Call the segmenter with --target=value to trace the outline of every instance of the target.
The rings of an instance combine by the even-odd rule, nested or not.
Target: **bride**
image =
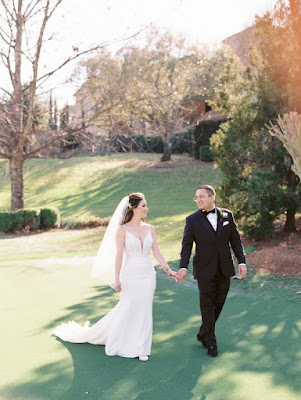
[[[169,276],[176,279],[176,274],[168,265],[160,251],[156,238],[154,227],[144,222],[148,212],[147,202],[143,193],[133,193],[122,199],[115,211],[105,234],[93,266],[92,276],[100,278],[101,282],[109,284],[121,295],[118,304],[93,326],[89,328],[89,321],[83,327],[72,321],[55,328],[54,334],[64,341],[76,343],[89,343],[97,345],[105,345],[105,353],[109,356],[117,356],[132,358],[138,357],[142,361],[147,361],[151,351],[153,325],[152,312],[153,298],[156,286],[156,274],[150,256],[151,248],[155,258]]]

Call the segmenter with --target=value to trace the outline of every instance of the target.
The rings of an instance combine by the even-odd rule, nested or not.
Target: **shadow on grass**
[[[3,399],[46,400],[81,400],[86,399],[125,400],[182,399],[221,400],[248,400],[286,398],[297,400],[301,389],[299,356],[300,352],[300,334],[299,305],[274,297],[268,300],[257,291],[241,294],[234,288],[231,292],[217,326],[217,332],[220,354],[215,360],[207,356],[206,351],[195,339],[201,318],[198,309],[198,294],[195,282],[190,280],[181,285],[177,285],[166,276],[158,274],[158,282],[154,305],[154,331],[152,355],[146,364],[136,360],[117,357],[106,357],[103,346],[98,346],[60,342],[68,351],[71,357],[43,366],[31,372],[32,381],[7,388],[1,393]],[[79,303],[66,308],[65,315],[49,323],[44,329],[50,330],[59,323],[73,319],[84,322],[91,315],[95,316],[95,321],[110,309],[118,299],[109,288],[101,287],[96,290],[96,294]],[[50,340],[58,340],[50,336]]]

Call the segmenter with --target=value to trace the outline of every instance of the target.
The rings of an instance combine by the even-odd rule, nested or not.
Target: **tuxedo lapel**
[[[223,221],[221,216],[220,209],[217,207],[216,206],[217,212],[217,238],[219,241],[222,232],[223,226]]]

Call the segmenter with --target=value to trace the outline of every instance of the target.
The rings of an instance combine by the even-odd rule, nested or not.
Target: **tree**
[[[301,112],[301,0],[291,0],[287,1],[279,0],[273,10],[268,12],[262,17],[256,17],[256,32],[257,42],[251,53],[258,76],[274,85],[278,90],[282,97],[282,104],[284,104],[287,111],[294,111]]]
[[[205,51],[194,46],[188,46],[183,38],[174,36],[168,33],[161,34],[153,29],[147,38],[144,47],[139,46],[134,43],[126,46],[115,55],[102,52],[96,57],[86,62],[87,80],[77,93],[78,103],[84,102],[88,105],[88,109],[101,116],[97,119],[99,126],[106,128],[112,134],[120,129],[125,130],[129,133],[145,129],[146,124],[152,130],[153,134],[162,135],[164,142],[164,153],[162,160],[170,160],[170,141],[172,133],[191,127],[190,114],[194,110],[195,104],[208,96],[212,97],[216,83],[217,70],[221,68],[223,58],[221,53],[217,52],[212,58],[206,55]],[[106,111],[100,113],[100,109]]]
[[[1,88],[0,107],[0,156],[8,159],[9,163],[11,182],[11,205],[12,211],[23,207],[23,165],[25,160],[35,156],[42,150],[59,140],[80,131],[81,126],[73,128],[73,132],[65,132],[61,129],[50,131],[45,141],[41,139],[38,133],[33,128],[37,91],[49,78],[67,64],[81,56],[104,47],[106,43],[98,45],[91,49],[76,51],[50,71],[41,74],[39,67],[41,53],[46,41],[45,36],[45,31],[49,21],[63,0],[1,0],[0,7],[1,22],[0,31],[0,55],[11,84],[11,89]],[[22,81],[26,64],[31,70],[30,84],[24,85]]]
[[[266,93],[278,103],[278,108],[270,120],[270,125],[275,124],[278,116],[284,113],[288,113],[292,111],[301,112],[301,0],[292,0],[286,1],[279,0],[273,11],[267,13],[261,18],[256,18],[256,35],[258,39],[257,45],[253,51],[253,63],[256,68],[259,79],[265,87]],[[287,219],[284,229],[290,231],[296,229],[295,224],[295,213],[300,203],[298,196],[298,191],[299,179],[293,176],[293,172],[287,170],[286,165],[284,171],[286,174],[290,190],[289,199],[287,210]],[[294,166],[289,156],[290,161],[289,166]]]
[[[220,78],[221,82],[217,104],[223,112],[231,116],[228,122],[222,125],[220,130],[211,138],[211,145],[216,161],[224,174],[224,180],[219,192],[225,203],[233,208],[245,232],[256,239],[260,239],[273,233],[274,227],[273,222],[276,216],[287,210],[287,218],[286,229],[295,230],[294,216],[297,206],[300,202],[296,189],[298,182],[290,170],[291,160],[281,143],[270,136],[265,125],[269,120],[275,120],[279,111],[285,109],[279,89],[262,74],[256,73],[256,63],[252,64],[253,69],[244,70],[235,56],[230,54],[228,63],[223,74]]]

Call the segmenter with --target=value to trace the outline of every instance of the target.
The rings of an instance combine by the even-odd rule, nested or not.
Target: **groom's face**
[[[214,208],[215,197],[214,195],[210,195],[205,189],[198,189],[196,192],[196,203],[199,208],[199,209],[209,211]]]

